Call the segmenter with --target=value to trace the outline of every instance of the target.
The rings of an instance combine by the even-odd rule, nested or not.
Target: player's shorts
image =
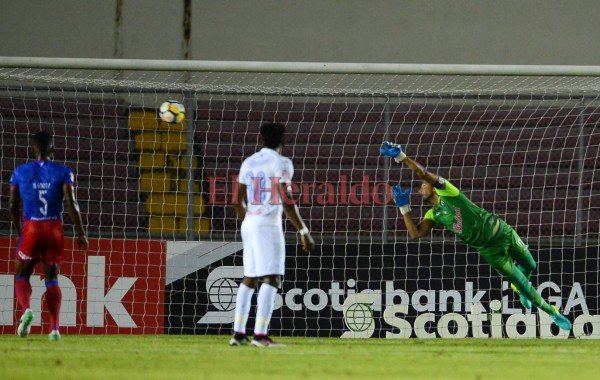
[[[254,223],[243,222],[241,226],[241,232],[243,244],[243,254],[244,276],[249,277],[261,277],[271,275],[284,275],[285,269],[285,241],[282,226],[262,225]]]
[[[21,238],[17,247],[16,255],[16,259],[24,263],[34,262],[32,263],[42,262],[51,266],[60,266],[62,263],[62,258],[64,238],[63,231],[63,225],[61,220],[34,221],[28,220],[23,223]]]
[[[478,249],[481,256],[500,274],[504,276],[509,276],[513,271],[515,267],[514,261],[521,262],[525,256],[530,256],[531,254],[528,249],[527,245],[523,242],[514,229],[507,224],[502,220],[500,220],[500,229],[494,238],[484,247]]]

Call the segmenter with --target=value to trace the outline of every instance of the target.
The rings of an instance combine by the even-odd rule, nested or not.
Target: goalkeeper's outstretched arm
[[[434,185],[438,183],[440,177],[436,174],[426,170],[423,166],[409,157],[405,157],[402,163],[409,167],[414,173],[429,184]]]
[[[409,235],[411,239],[417,240],[424,236],[428,236],[434,225],[434,223],[430,220],[424,219],[417,225],[412,218],[410,206],[410,189],[403,190],[400,184],[395,184],[392,188],[393,199],[400,210]]]
[[[426,170],[425,167],[406,155],[403,151],[401,145],[385,141],[380,151],[381,154],[394,158],[394,161],[401,162],[407,166],[418,176],[423,180],[435,187],[443,189],[445,186],[444,179],[436,174]]]
[[[428,219],[423,219],[417,226],[411,217],[410,213],[407,214],[403,215],[403,219],[407,228],[408,233],[411,239],[417,240],[424,236],[428,236],[434,225],[434,223]]]

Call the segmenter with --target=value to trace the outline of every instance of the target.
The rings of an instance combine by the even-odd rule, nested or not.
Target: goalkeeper
[[[453,232],[467,244],[477,250],[484,259],[498,272],[509,280],[512,288],[520,297],[522,305],[527,309],[531,309],[532,304],[550,315],[555,324],[565,330],[571,330],[571,323],[567,318],[560,314],[556,306],[552,306],[543,300],[529,281],[530,276],[536,268],[536,264],[528,248],[513,229],[498,216],[483,209],[474,204],[459,190],[447,180],[426,170],[423,166],[405,155],[400,145],[385,141],[379,153],[391,157],[397,162],[402,162],[424,181],[418,192],[424,201],[431,203],[433,207],[426,213],[422,221],[418,225],[413,221],[409,204],[410,188],[404,192],[400,184],[392,186],[394,199],[401,212],[409,234],[412,239],[418,239],[429,234],[435,224],[441,224]]]

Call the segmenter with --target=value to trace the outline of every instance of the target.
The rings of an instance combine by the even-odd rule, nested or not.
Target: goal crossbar
[[[71,58],[21,57],[0,57],[0,67],[6,67],[60,69],[90,69],[125,70],[182,71],[215,72],[258,72],[283,73],[361,74],[422,75],[462,75],[497,76],[600,76],[600,66],[571,65],[485,65],[463,64],[399,64],[365,63],[307,62],[271,62],[249,61],[192,61],[170,60],[117,59]]]

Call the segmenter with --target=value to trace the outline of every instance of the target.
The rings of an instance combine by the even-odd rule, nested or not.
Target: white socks
[[[256,322],[254,332],[255,335],[267,335],[270,321],[274,307],[275,298],[277,292],[277,288],[264,282],[260,288],[258,293]]]
[[[275,298],[277,293],[277,288],[264,282],[260,287],[258,294],[257,304],[256,319],[254,335],[268,335],[268,328],[274,307]],[[256,290],[247,286],[242,283],[239,287],[236,299],[235,316],[233,329],[235,333],[246,333],[246,326],[250,311],[252,298],[255,291]]]
[[[242,283],[239,287],[236,298],[235,316],[234,323],[234,332],[246,334],[246,325],[248,318],[251,306],[251,302],[255,289],[247,286]]]

